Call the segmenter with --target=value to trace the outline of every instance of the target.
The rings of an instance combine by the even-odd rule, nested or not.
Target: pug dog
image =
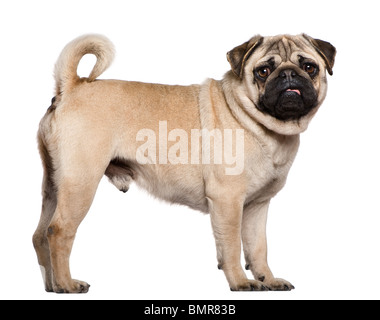
[[[258,35],[227,53],[231,68],[221,80],[208,79],[202,85],[180,86],[97,79],[112,62],[114,54],[113,44],[102,35],[85,35],[74,40],[64,48],[55,66],[56,91],[51,105],[39,124],[38,143],[44,171],[42,194],[43,198],[41,218],[33,238],[33,242],[41,269],[46,291],[61,293],[87,293],[90,285],[70,277],[69,258],[77,229],[89,210],[99,183],[104,175],[121,191],[127,192],[130,184],[134,182],[154,195],[171,203],[181,204],[210,215],[216,246],[218,266],[224,273],[231,291],[293,290],[294,286],[288,281],[274,277],[267,263],[266,221],[270,201],[283,187],[299,146],[299,135],[305,130],[326,97],[327,85],[326,71],[332,76],[336,50],[330,43],[303,34],[263,37]],[[77,74],[78,63],[85,54],[94,54],[98,60],[88,78],[80,78]],[[239,261],[243,250],[246,262],[246,269],[252,272],[254,279],[248,278]]]

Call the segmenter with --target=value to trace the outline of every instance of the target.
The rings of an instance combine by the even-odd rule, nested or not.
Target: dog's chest
[[[268,136],[265,140],[255,141],[252,147],[257,150],[246,161],[246,170],[248,181],[247,195],[246,202],[256,201],[260,202],[269,200],[277,194],[283,187],[285,185],[286,179],[299,147],[299,135],[295,136]]]

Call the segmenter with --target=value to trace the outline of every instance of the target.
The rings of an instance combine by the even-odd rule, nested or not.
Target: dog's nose
[[[287,69],[282,71],[280,71],[282,72],[278,75],[282,78],[290,80],[298,75],[297,74],[293,69]]]

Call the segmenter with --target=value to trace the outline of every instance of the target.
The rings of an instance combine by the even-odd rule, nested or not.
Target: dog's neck
[[[291,154],[287,157],[281,157],[280,163],[284,159],[293,159],[298,150],[300,134],[288,135],[280,134],[268,128],[251,117],[246,112],[239,104],[230,85],[223,80],[219,82],[213,79],[209,79],[201,86],[200,97],[200,115],[202,128],[210,130],[217,129],[243,129],[255,139],[261,147],[264,153],[276,163],[277,154],[286,154],[290,150]],[[231,113],[219,112],[218,108],[227,108]],[[220,118],[221,113],[224,117]]]

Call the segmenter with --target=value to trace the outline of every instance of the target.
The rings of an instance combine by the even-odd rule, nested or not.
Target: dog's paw
[[[273,291],[290,291],[296,288],[289,282],[283,279],[278,278],[274,278],[269,280],[264,281],[265,286],[270,290]]]
[[[241,283],[236,284],[230,287],[231,291],[267,291],[270,289],[268,288],[267,288],[265,284],[259,281],[253,280],[248,280],[247,278],[247,280]]]
[[[87,293],[89,290],[90,286],[88,283],[81,281],[76,280],[72,280],[70,284],[68,285],[62,286],[64,285],[55,284],[53,287],[55,293]]]

